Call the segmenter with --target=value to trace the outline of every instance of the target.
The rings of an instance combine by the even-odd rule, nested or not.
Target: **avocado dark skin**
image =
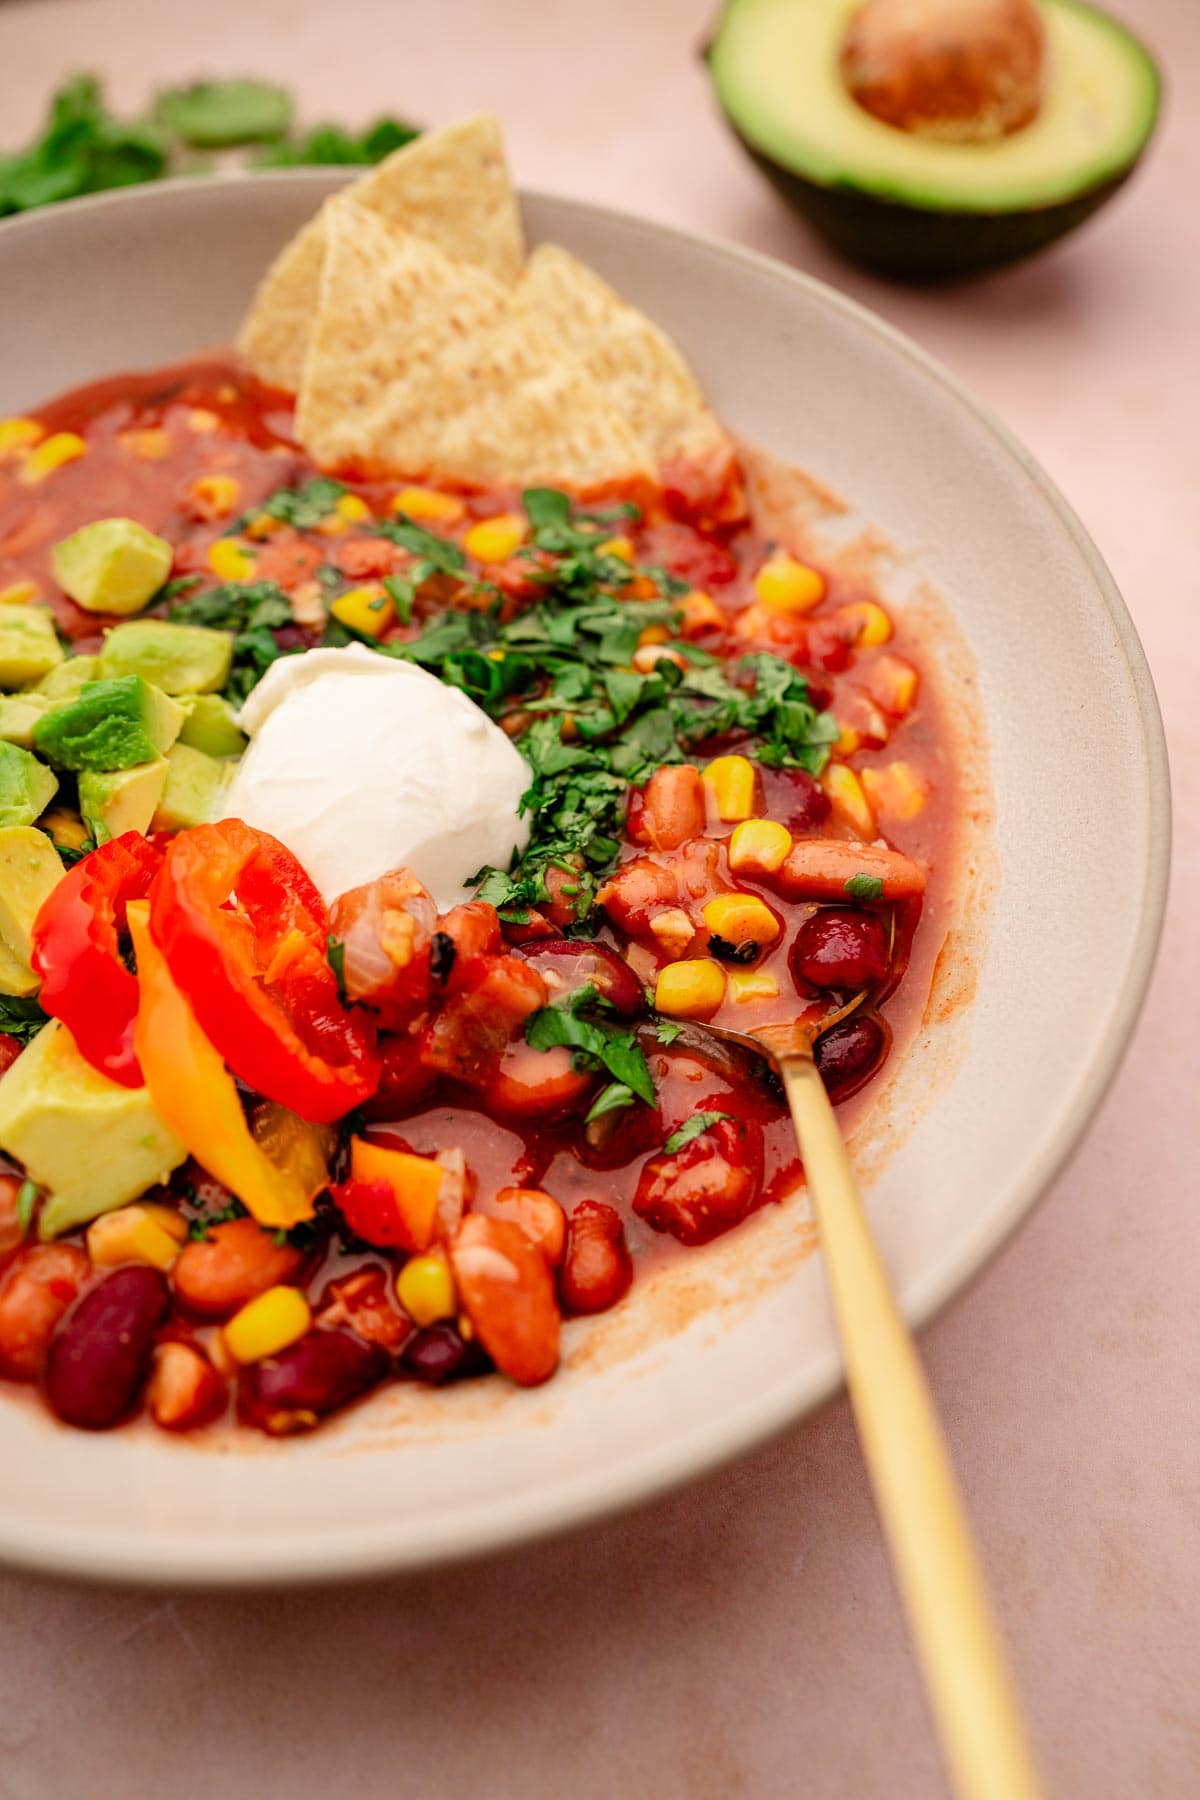
[[[1075,229],[1104,204],[1124,183],[1137,165],[1075,197],[1043,208],[991,215],[964,211],[937,211],[879,199],[848,187],[834,188],[806,180],[758,153],[731,127],[745,150],[786,201],[844,257],[876,272],[914,283],[946,282],[1025,258]]]

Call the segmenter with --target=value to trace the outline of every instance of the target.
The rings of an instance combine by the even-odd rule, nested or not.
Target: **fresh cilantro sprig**
[[[333,511],[337,502],[348,490],[344,484],[330,477],[320,476],[311,479],[298,489],[284,488],[275,491],[239,520],[239,528],[244,528],[250,520],[264,516],[300,530],[312,529]]]
[[[844,890],[849,897],[860,902],[878,901],[883,896],[883,883],[881,878],[864,873],[856,873],[847,879],[844,885]]]
[[[22,1044],[27,1044],[48,1022],[48,1017],[36,998],[23,998],[0,994],[0,1033],[14,1038]]]
[[[537,1010],[526,1022],[525,1039],[532,1048],[543,1051],[564,1045],[572,1050],[574,1067],[607,1072],[611,1079],[588,1113],[588,1121],[630,1104],[636,1099],[655,1104],[655,1087],[646,1059],[632,1032],[621,1028],[604,1015],[612,1009],[594,984],[588,983],[570,993],[565,999]]]
[[[669,1136],[663,1146],[665,1154],[673,1155],[721,1121],[732,1119],[734,1115],[725,1112],[713,1111],[703,1111],[691,1115],[680,1128]]]

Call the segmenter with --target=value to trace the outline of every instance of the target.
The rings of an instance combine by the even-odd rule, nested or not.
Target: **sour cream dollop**
[[[275,836],[295,854],[328,901],[397,867],[408,866],[429,889],[442,910],[470,897],[469,878],[487,863],[503,867],[528,842],[528,825],[518,814],[519,801],[530,784],[530,768],[502,731],[465,695],[418,667],[354,645],[339,649],[316,649],[276,660],[242,707],[241,722],[251,741],[222,804],[225,812]]]

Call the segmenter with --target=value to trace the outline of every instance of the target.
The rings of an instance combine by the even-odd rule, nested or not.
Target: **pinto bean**
[[[342,1330],[314,1329],[279,1353],[241,1371],[237,1402],[241,1418],[274,1436],[311,1430],[319,1421],[374,1386],[387,1372],[388,1358],[380,1348]]]
[[[169,1291],[160,1271],[143,1265],[127,1265],[113,1271],[77,1303],[52,1342],[46,1364],[44,1389],[51,1408],[64,1422],[85,1429],[102,1430],[115,1426],[133,1410],[147,1375],[155,1333],[169,1307]]]
[[[17,1253],[0,1278],[0,1373],[11,1379],[33,1381],[41,1372],[55,1330],[77,1296],[92,1267],[85,1253],[75,1245],[53,1243],[32,1245]]]
[[[560,1316],[549,1267],[545,1257],[516,1223],[475,1213],[467,1216],[449,1251],[462,1305],[480,1340],[498,1368],[520,1385],[535,1385],[548,1379],[558,1365]]]
[[[197,1347],[176,1340],[158,1344],[153,1353],[152,1368],[146,1396],[148,1410],[157,1425],[166,1430],[181,1432],[202,1427],[217,1417],[225,1406],[227,1389],[224,1379]]]
[[[544,1190],[507,1185],[499,1190],[481,1210],[492,1217],[511,1220],[541,1249],[551,1267],[557,1266],[563,1258],[566,1230],[566,1221],[561,1206]]]
[[[565,1312],[577,1314],[599,1313],[608,1309],[624,1296],[632,1282],[633,1268],[620,1215],[610,1206],[600,1201],[584,1200],[575,1207],[569,1219],[565,1255],[558,1279],[559,1294]]]
[[[293,1245],[276,1245],[274,1238],[251,1218],[240,1218],[212,1226],[206,1240],[187,1244],[174,1265],[172,1273],[175,1295],[186,1308],[204,1318],[224,1319],[271,1286],[288,1283],[304,1261]]]

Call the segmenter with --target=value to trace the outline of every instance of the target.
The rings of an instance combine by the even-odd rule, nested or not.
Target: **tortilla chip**
[[[521,270],[525,248],[518,208],[505,163],[499,123],[491,114],[425,134],[397,150],[341,194],[438,246],[449,255],[484,268],[502,282],[516,282]],[[291,392],[298,392],[317,304],[326,244],[326,211],[324,207],[277,256],[260,285],[236,343],[243,360],[260,379]]]
[[[559,246],[541,245],[531,255],[518,291],[518,301],[544,320],[596,381],[642,443],[653,465],[660,470],[677,459],[705,465],[734,458],[730,440],[704,401],[700,388],[672,341],[644,315],[621,299],[598,275]]]
[[[474,485],[558,482],[587,492],[651,479],[651,469],[634,435],[594,381],[557,346],[552,329],[513,301],[507,290],[483,270],[447,256],[420,237],[393,227],[344,196],[326,205],[326,252],[317,314],[296,411],[297,436],[317,462]]]

